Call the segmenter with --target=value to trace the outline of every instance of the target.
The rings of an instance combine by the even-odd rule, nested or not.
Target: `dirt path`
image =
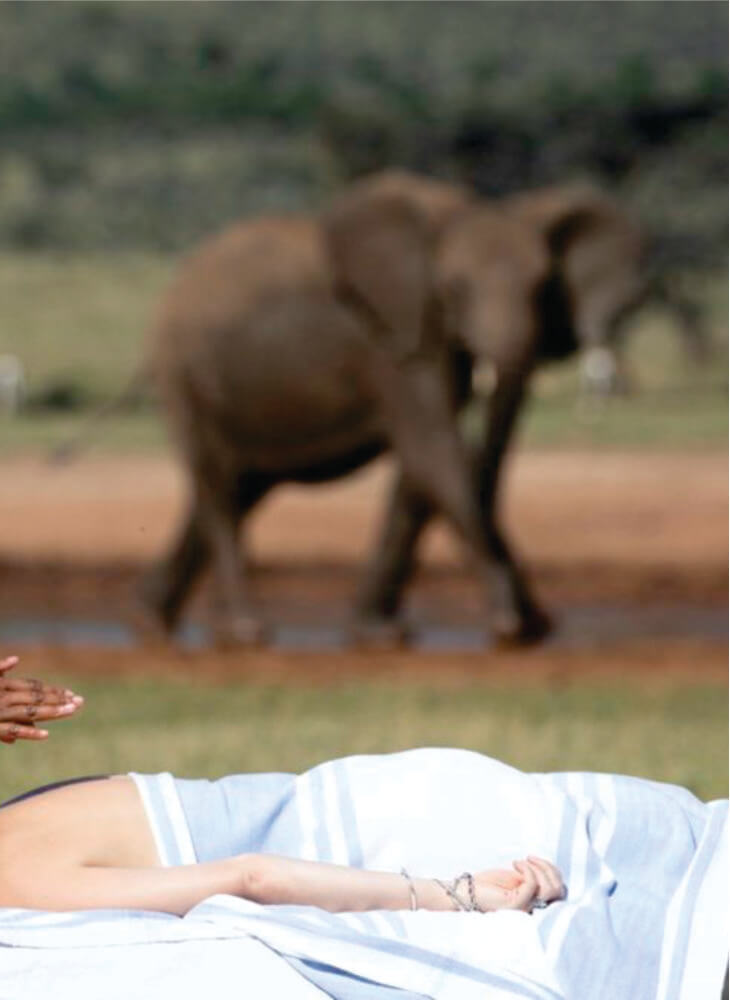
[[[605,561],[626,566],[724,565],[727,534],[727,460],[722,454],[596,454],[563,452],[521,454],[512,461],[504,504],[513,536],[532,562]],[[154,558],[169,538],[184,503],[184,486],[176,466],[166,457],[85,458],[67,467],[46,466],[34,458],[5,461],[0,488],[0,555],[11,558],[59,558],[78,561]],[[322,487],[282,487],[255,512],[252,543],[260,560],[359,560],[367,552],[390,471],[385,461],[338,483]],[[433,530],[425,552],[429,559],[453,561],[455,548],[446,530]]]
[[[551,671],[576,656],[606,665],[653,663],[689,669],[698,656],[715,671],[724,658],[723,616],[727,598],[727,459],[719,454],[561,453],[520,454],[511,463],[505,501],[507,524],[543,599],[565,621],[563,648],[545,646],[530,654],[529,664]],[[4,462],[0,495],[0,623],[33,616],[128,618],[134,584],[141,568],[165,549],[184,506],[185,488],[173,461],[165,457],[89,457],[67,468],[50,468],[31,458]],[[256,568],[256,595],[269,619],[322,628],[344,620],[375,531],[391,468],[384,461],[340,483],[324,487],[280,488],[252,518],[250,537]],[[461,629],[468,648],[482,619],[481,599],[449,531],[440,523],[431,529],[423,547],[423,567],[408,604],[415,621]],[[403,653],[397,669],[428,660],[431,669],[456,662],[452,653],[435,648],[429,654]],[[256,654],[255,669],[274,670],[292,654],[280,649]],[[362,669],[362,660],[336,643],[340,668]],[[118,650],[112,658],[124,670],[128,654]],[[483,662],[484,657],[467,651],[462,656]],[[502,656],[489,653],[494,668]]]

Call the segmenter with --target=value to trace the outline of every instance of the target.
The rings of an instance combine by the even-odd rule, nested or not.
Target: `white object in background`
[[[0,359],[0,410],[12,414],[18,413],[24,401],[26,385],[24,369],[21,361],[17,356],[10,354],[1,354]]]
[[[618,365],[615,353],[609,346],[592,346],[584,352],[581,365],[581,380],[583,389],[588,395],[606,396],[614,394],[617,389],[619,381],[619,374]]]

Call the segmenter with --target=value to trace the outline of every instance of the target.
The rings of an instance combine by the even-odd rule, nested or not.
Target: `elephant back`
[[[152,370],[162,376],[174,366],[174,359],[202,358],[207,362],[219,337],[235,336],[262,301],[297,292],[319,291],[330,286],[330,276],[320,227],[309,216],[256,218],[238,223],[203,243],[183,261],[161,301],[153,321],[148,342],[148,355]]]
[[[371,204],[384,200],[398,201],[407,206],[421,219],[429,238],[436,239],[455,218],[472,204],[474,199],[467,189],[458,185],[422,176],[400,169],[390,169],[370,175],[352,185],[345,196],[348,203]]]

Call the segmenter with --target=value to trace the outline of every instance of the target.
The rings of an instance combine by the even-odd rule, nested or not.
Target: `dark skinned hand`
[[[47,729],[37,727],[40,723],[71,717],[83,705],[83,698],[70,690],[49,685],[38,680],[8,677],[8,672],[14,668],[19,661],[17,656],[11,656],[0,660],[0,742],[11,744],[18,739],[43,740],[49,736]]]

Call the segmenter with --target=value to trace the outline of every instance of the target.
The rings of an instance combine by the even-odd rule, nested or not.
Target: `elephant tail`
[[[150,380],[150,373],[146,367],[141,366],[134,371],[120,391],[97,407],[84,421],[75,434],[66,441],[50,450],[46,459],[53,464],[65,464],[74,460],[94,439],[101,423],[124,407],[136,402],[142,398]]]

